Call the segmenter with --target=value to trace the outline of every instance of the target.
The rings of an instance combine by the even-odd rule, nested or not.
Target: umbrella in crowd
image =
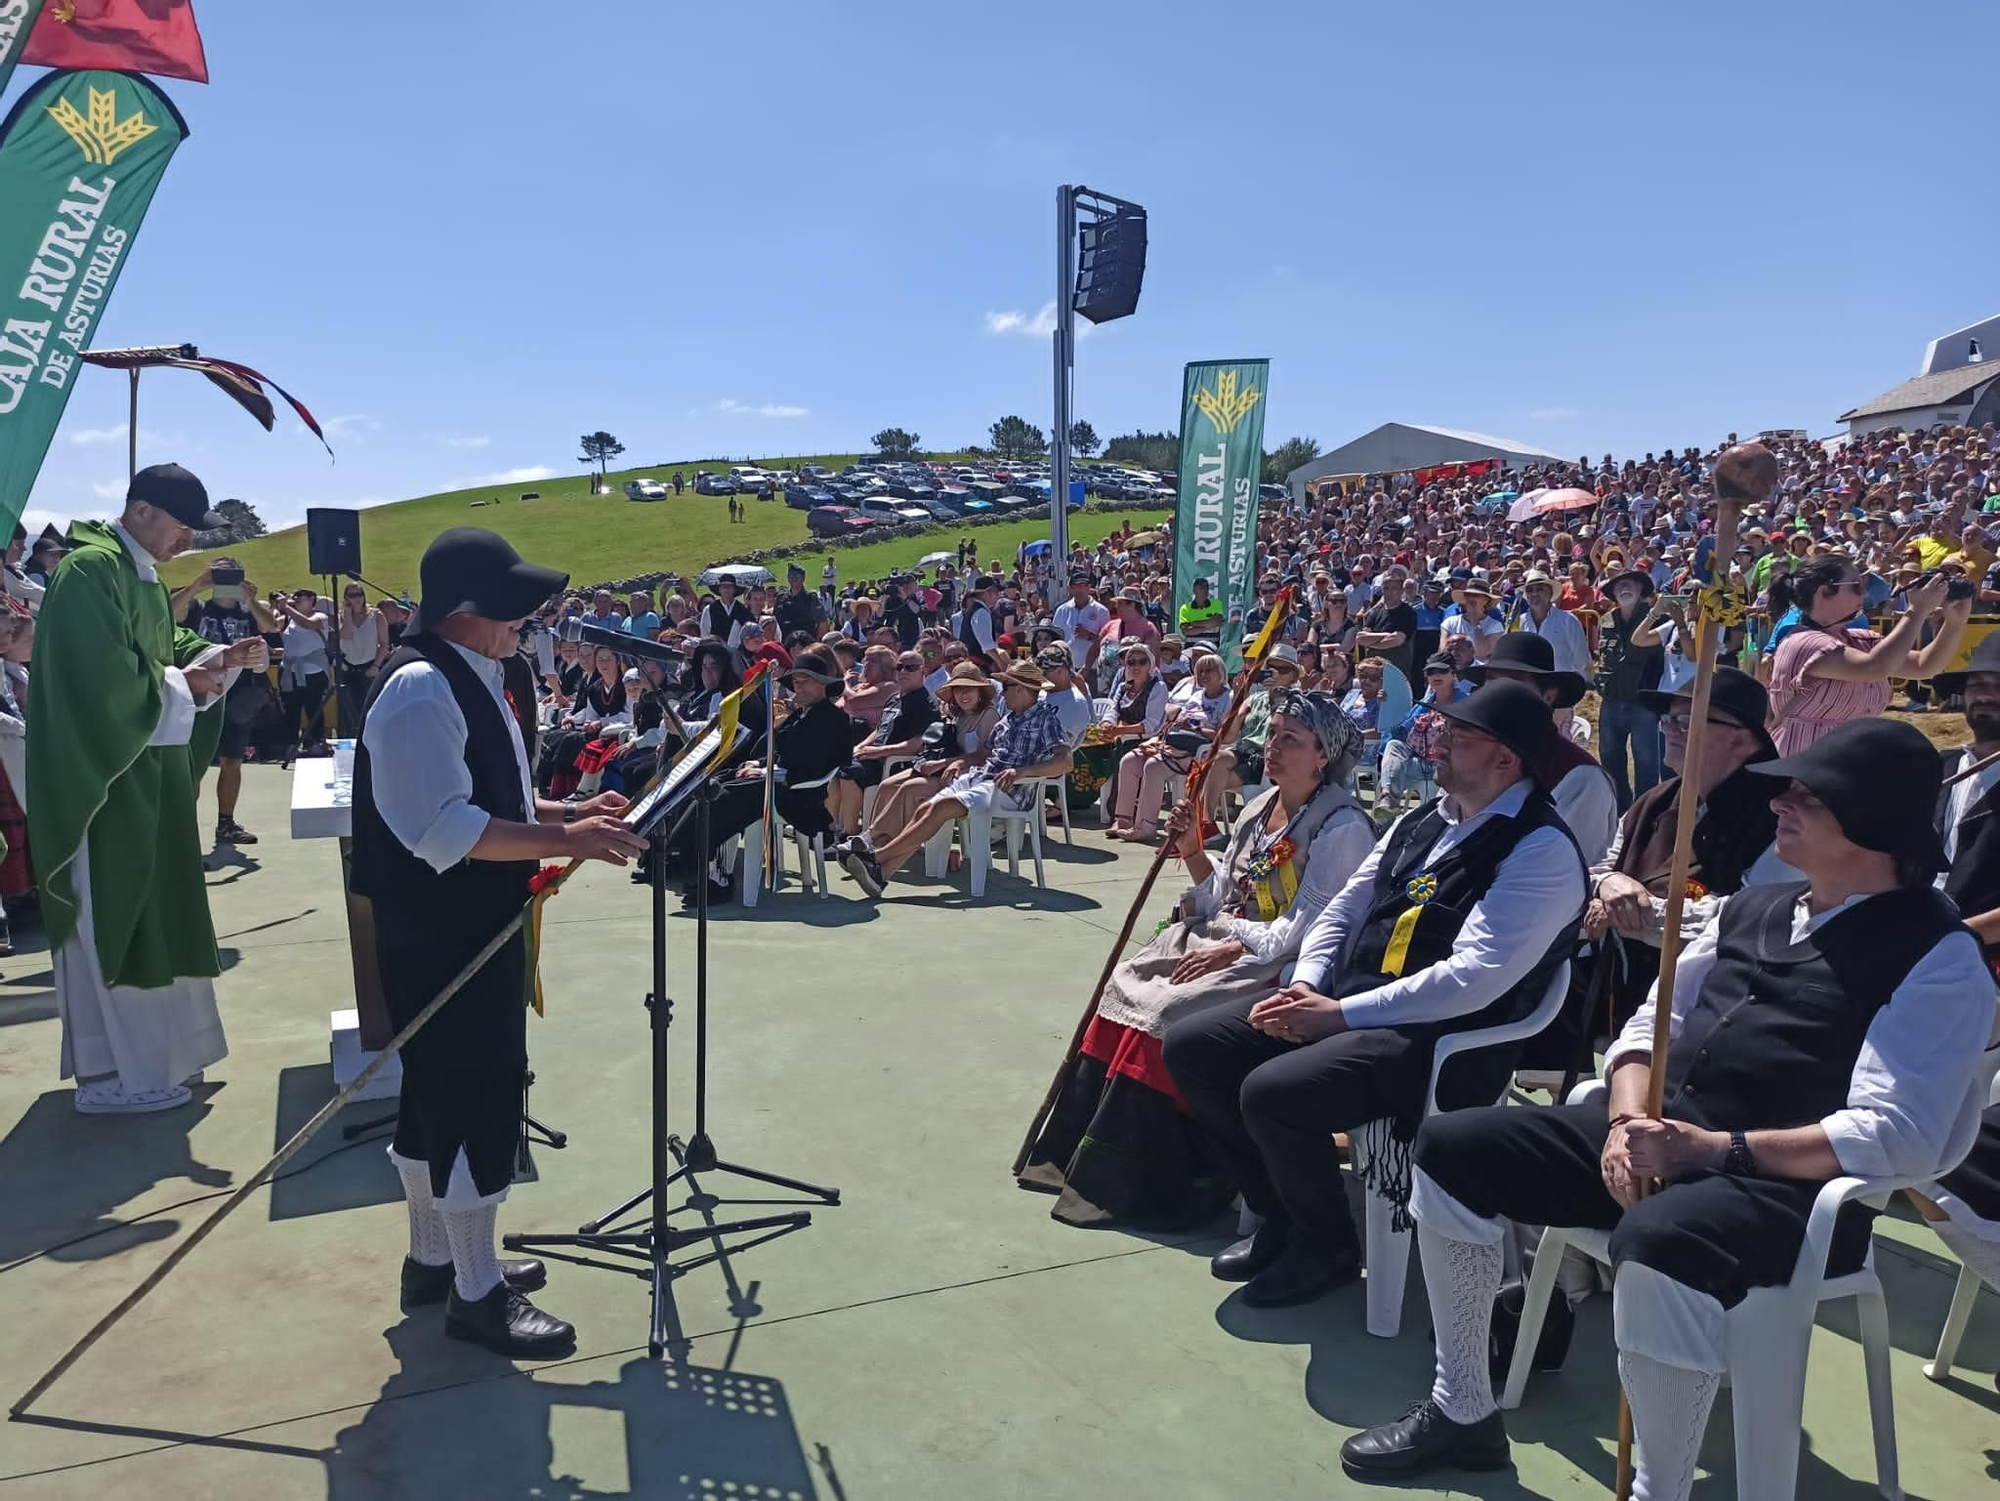
[[[1157,531],[1148,530],[1135,534],[1128,539],[1128,547],[1141,548],[1158,545],[1164,540],[1161,534]]]
[[[1599,497],[1590,491],[1578,488],[1561,488],[1547,491],[1535,502],[1535,512],[1546,514],[1571,511],[1593,507],[1599,503]]]
[[[739,563],[714,566],[704,571],[699,577],[698,582],[712,587],[726,580],[736,583],[739,588],[768,586],[775,582],[775,577],[770,570],[759,565]]]
[[[1508,522],[1518,522],[1527,520],[1537,513],[1540,500],[1551,493],[1545,486],[1522,494],[1512,502],[1507,511]]]
[[[920,569],[929,569],[945,564],[956,564],[959,560],[958,554],[951,551],[940,551],[927,554],[920,558],[916,566]]]

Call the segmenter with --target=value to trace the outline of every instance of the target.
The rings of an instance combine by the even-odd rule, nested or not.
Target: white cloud
[[[129,487],[129,480],[113,480],[115,481],[93,482],[90,487],[93,494],[102,500],[123,500]]]
[[[809,409],[802,406],[768,403],[753,405],[725,397],[714,404],[715,411],[730,415],[751,415],[765,418],[786,419],[803,417],[809,415]]]
[[[494,485],[504,485],[535,482],[554,478],[557,472],[544,464],[519,467],[453,482],[444,488],[455,490]]]
[[[1535,421],[1556,422],[1573,420],[1580,415],[1577,409],[1565,406],[1554,406],[1535,409],[1528,414],[1530,419]]]
[[[329,440],[340,439],[358,439],[364,434],[378,431],[382,425],[379,420],[367,414],[340,414],[321,419],[321,426]],[[309,438],[312,434],[301,427]]]
[[[66,433],[66,441],[72,445],[82,447],[124,442],[127,438],[128,424],[119,424],[111,427],[79,429]]]
[[[1056,330],[1056,304],[1049,300],[1033,316],[1018,310],[988,311],[983,317],[987,332],[1000,335],[1013,334],[1047,340]],[[1094,330],[1094,325],[1085,320],[1075,322],[1076,338],[1088,337]]]
[[[450,436],[443,439],[446,446],[455,449],[484,449],[492,443],[491,435],[480,434],[467,436]]]

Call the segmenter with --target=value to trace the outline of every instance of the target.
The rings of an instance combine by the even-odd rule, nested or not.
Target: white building
[[[2000,315],[1935,338],[1928,347],[1918,376],[1840,415],[1851,437],[1889,429],[1915,430],[1940,425],[1977,425],[2000,420]]]

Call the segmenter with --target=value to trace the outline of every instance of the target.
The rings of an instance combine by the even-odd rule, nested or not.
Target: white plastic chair
[[[861,822],[865,825],[871,816],[881,782],[916,764],[918,758],[913,756],[897,756],[884,759],[882,777],[877,784],[863,789],[861,808]]]
[[[1859,1271],[1828,1277],[1826,1265],[1838,1212],[1850,1199],[1862,1199],[1881,1206],[1893,1192],[1927,1182],[1956,1166],[1971,1149],[2000,1057],[2000,1049],[1988,1049],[1962,1104],[1940,1166],[1919,1176],[1869,1179],[1843,1175],[1824,1184],[1817,1193],[1791,1281],[1768,1297],[1754,1294],[1725,1314],[1739,1501],[1792,1501],[1796,1491],[1798,1450],[1810,1340],[1819,1303],[1854,1297],[1869,1398],[1879,1494],[1893,1501],[1901,1499],[1889,1357],[1889,1331],[1883,1289],[1874,1268],[1872,1243]],[[1519,1405],[1565,1247],[1573,1245],[1604,1265],[1609,1263],[1609,1232],[1548,1226],[1539,1243],[1500,1405],[1505,1410]],[[1589,1099],[1607,1087],[1595,1080],[1582,1082],[1569,1096],[1573,1104]]]
[[[1413,1233],[1393,1228],[1393,1203],[1370,1188],[1365,1196],[1366,1326],[1370,1335],[1394,1339],[1399,1331]],[[1487,1047],[1522,1041],[1537,1035],[1554,1021],[1568,995],[1570,968],[1567,959],[1558,965],[1534,1011],[1520,1021],[1450,1034],[1437,1041],[1424,1113],[1426,1117],[1437,1112],[1436,1093],[1442,1070],[1450,1058]],[[1365,1150],[1362,1145],[1367,1127],[1349,1133],[1350,1150],[1357,1175],[1365,1170]],[[1504,1087],[1497,1098],[1505,1098]]]
[[[1942,1383],[1949,1379],[1959,1345],[1981,1288],[1981,1279],[1969,1268],[1961,1266],[1935,1354],[1922,1368],[1923,1374],[1932,1381]],[[1987,1101],[1989,1106],[2000,1104],[2000,1077],[1989,1086]]]
[[[775,819],[778,846],[773,863],[773,891],[784,872],[784,847],[787,836],[797,849],[801,882],[805,881],[809,856],[813,864],[818,894],[824,900],[830,895],[826,875],[824,837],[818,834],[810,835],[792,827],[780,815]],[[742,832],[738,869],[741,901],[746,908],[756,907],[762,885],[764,852],[762,821],[757,818]],[[787,790],[802,791],[826,788],[836,772],[810,782],[791,784]]]
[[[1019,877],[1019,843],[1024,834],[1029,844],[1037,888],[1046,888],[1042,849],[1046,810],[1045,793],[1050,784],[1060,789],[1060,780],[1048,778],[1022,778],[1014,786],[1026,799],[1028,806],[1017,810],[997,802],[980,812],[969,812],[941,827],[924,845],[925,874],[933,879],[946,875],[953,834],[957,833],[971,897],[983,897],[992,858],[992,845],[996,829],[1005,841],[1010,876]]]

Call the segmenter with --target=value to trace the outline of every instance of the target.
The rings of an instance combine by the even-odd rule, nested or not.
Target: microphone
[[[623,631],[588,623],[574,616],[556,623],[552,633],[556,639],[609,649],[619,656],[677,666],[684,664],[685,654],[664,644],[632,636]]]

